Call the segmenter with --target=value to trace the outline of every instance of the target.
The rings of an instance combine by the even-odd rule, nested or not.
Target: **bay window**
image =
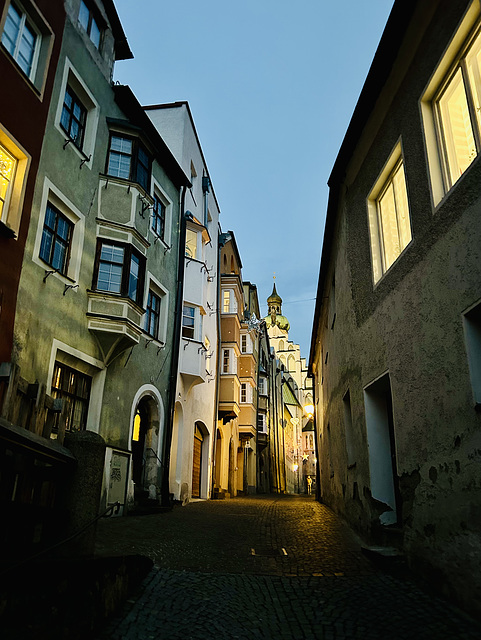
[[[138,304],[142,303],[143,284],[145,271],[145,258],[138,253],[131,245],[124,245],[108,240],[98,240],[97,254],[94,272],[94,289],[124,296],[129,298]]]
[[[138,183],[144,190],[148,192],[150,187],[151,169],[151,158],[140,141],[137,139],[120,134],[112,133],[110,139],[109,150],[107,164],[107,174],[116,177]]]

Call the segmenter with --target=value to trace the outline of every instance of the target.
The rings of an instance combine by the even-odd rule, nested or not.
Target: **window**
[[[152,214],[152,222],[151,227],[153,231],[159,238],[164,239],[165,221],[166,208],[164,204],[160,199],[157,194],[154,193],[153,200],[154,198],[154,202]]]
[[[161,298],[150,289],[148,296],[144,327],[146,332],[153,337],[157,339],[159,332],[159,325],[161,302]]]
[[[257,418],[257,430],[261,433],[267,433],[266,415],[262,413],[258,413]]]
[[[258,386],[258,391],[260,395],[267,395],[267,383],[266,378],[262,377],[259,377]]]
[[[246,334],[242,334],[241,337],[241,352],[243,353],[247,353],[247,336]]]
[[[4,146],[0,144],[0,220],[4,221],[6,219],[14,181],[17,164],[17,160],[14,156],[10,154]]]
[[[92,12],[84,1],[81,0],[78,20],[80,24],[86,32],[90,39],[97,49],[100,49],[101,30]]]
[[[107,174],[109,175],[136,182],[148,192],[150,187],[151,163],[151,159],[142,144],[138,140],[118,134],[111,134],[108,158]]]
[[[374,282],[378,281],[397,259],[412,240],[405,174],[401,154],[401,146],[399,142],[368,199],[368,208],[371,243],[371,250]]]
[[[55,362],[51,393],[54,398],[60,398],[67,404],[66,423],[66,429],[74,431],[82,430],[86,429],[87,417],[91,386],[91,377],[84,374],[59,362]]]
[[[222,370],[224,374],[226,374],[230,373],[230,352],[228,349],[224,350],[223,351],[223,368]]]
[[[94,289],[128,297],[136,303],[141,305],[145,267],[145,259],[130,245],[117,244],[111,241],[98,240],[97,255],[94,276]]]
[[[245,383],[241,383],[240,396],[240,402],[242,403],[246,403],[248,402],[247,397],[247,384]]]
[[[87,110],[71,88],[67,86],[65,94],[61,117],[60,121],[60,125],[67,135],[73,142],[77,148],[82,149],[86,124]]]
[[[190,229],[186,229],[186,242],[185,255],[189,258],[196,259],[197,255],[197,233]]]
[[[63,275],[67,275],[67,269],[68,265],[73,228],[72,222],[65,217],[55,206],[48,202],[45,216],[42,236],[40,248],[40,257],[43,261]]]
[[[465,49],[458,63],[446,78],[433,102],[436,125],[443,168],[443,176],[445,184],[445,191],[449,190],[462,175],[477,156],[481,147],[481,31],[477,35]]]
[[[230,309],[230,291],[228,290],[224,290],[223,293],[223,313],[229,313]]]
[[[2,37],[2,44],[10,54],[28,78],[32,78],[35,70],[34,67],[36,60],[37,54],[39,35],[30,20],[27,14],[18,5],[11,3],[9,7]]]
[[[185,338],[194,339],[195,333],[195,307],[184,305],[183,309],[182,330],[182,336]]]

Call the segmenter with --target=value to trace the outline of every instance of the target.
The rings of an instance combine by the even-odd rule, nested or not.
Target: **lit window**
[[[82,149],[86,122],[87,110],[71,88],[67,86],[65,94],[61,117],[60,121],[60,125],[67,135],[79,149]]]
[[[148,192],[150,186],[151,166],[151,159],[140,142],[138,140],[117,134],[111,134],[107,168],[107,174],[113,176],[136,182]]]
[[[73,228],[72,222],[65,217],[60,211],[49,202],[47,205],[40,249],[40,258],[46,263],[61,274],[66,275],[67,271]]]
[[[97,22],[92,12],[83,0],[81,0],[78,20],[79,22],[90,38],[90,39],[98,50],[100,46],[101,31]]]
[[[159,238],[164,239],[165,219],[166,207],[157,195],[158,194],[153,194],[154,202],[152,214],[152,220],[151,227],[153,231]]]
[[[401,148],[399,143],[386,166],[377,184],[371,193],[368,202],[368,207],[374,282],[378,281],[397,259],[409,244],[412,238],[404,168],[401,156]]]
[[[60,398],[67,405],[66,416],[66,429],[73,431],[85,430],[86,426],[88,409],[91,387],[91,377],[84,374],[56,361],[53,378],[51,395],[55,398]]]
[[[160,297],[150,290],[148,296],[144,327],[146,332],[154,338],[158,337],[160,313],[161,300]]]
[[[0,144],[0,221],[6,219],[12,190],[14,181],[16,168],[17,164],[17,160]]]
[[[141,304],[145,266],[145,260],[135,251],[131,245],[125,245],[115,244],[109,241],[99,241],[94,274],[94,289],[128,297],[136,303]]]
[[[185,255],[189,258],[196,259],[197,253],[197,233],[190,229],[186,229],[186,240]]]
[[[223,313],[229,313],[230,311],[230,291],[228,290],[224,290],[223,293]]]
[[[27,77],[31,78],[33,74],[36,55],[37,44],[39,37],[29,20],[27,14],[16,5],[11,3],[8,10],[4,30],[2,36],[2,44],[17,63]]]
[[[440,142],[440,150],[443,163],[445,186],[445,191],[449,190],[465,171],[477,156],[481,147],[481,32],[476,37],[465,51],[457,65],[451,72],[434,100],[437,129]]]
[[[183,309],[182,328],[182,336],[185,338],[194,339],[195,331],[195,308],[188,305],[184,305]]]

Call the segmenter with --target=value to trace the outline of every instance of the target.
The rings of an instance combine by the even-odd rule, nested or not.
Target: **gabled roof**
[[[109,20],[115,40],[115,60],[120,60],[131,59],[134,57],[130,48],[116,9],[113,0],[103,0],[103,4]]]
[[[146,105],[142,107],[145,111],[153,110],[166,109],[185,107],[187,111],[195,137],[202,159],[206,172],[210,182],[212,194],[214,198],[217,208],[220,214],[220,207],[216,197],[213,185],[200,141],[197,132],[188,101],[176,101],[176,102],[151,105]]]
[[[145,113],[142,107],[128,85],[113,85],[115,100],[131,123],[138,126],[145,135],[150,141],[157,153],[160,164],[165,170],[174,183],[178,186],[184,185],[188,187],[192,186],[190,181],[168,147],[148,116]]]

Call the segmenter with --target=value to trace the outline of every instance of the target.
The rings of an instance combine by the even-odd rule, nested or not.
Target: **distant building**
[[[179,346],[174,347],[180,349],[169,459],[170,490],[176,500],[186,502],[192,498],[208,499],[212,495],[213,453],[216,424],[216,400],[218,392],[218,289],[219,267],[218,227],[220,210],[189,106],[187,101],[143,107],[145,111],[190,179],[191,186],[185,194],[186,230],[183,261],[182,326]]]
[[[411,566],[466,608],[480,615],[481,566],[479,514],[481,506],[480,454],[481,358],[481,123],[480,119],[481,73],[481,10],[479,1],[396,1],[332,171],[309,365],[315,376],[316,417],[319,433],[322,500],[344,517],[370,544],[399,547],[406,554]]]
[[[278,490],[293,493],[303,493],[306,489],[306,476],[311,473],[315,473],[316,458],[311,449],[305,449],[304,445],[311,442],[302,437],[303,430],[309,422],[309,417],[305,412],[304,408],[312,404],[312,388],[311,381],[307,376],[308,372],[305,358],[301,357],[299,345],[289,340],[290,323],[286,317],[282,315],[282,300],[277,291],[274,282],[272,294],[267,298],[268,314],[264,319],[269,337],[269,342],[274,351],[282,392],[280,398],[282,410],[280,420],[281,429],[274,430],[274,439],[282,443],[280,449],[277,445],[275,451],[282,450],[279,464],[284,473],[278,476],[285,479],[278,482]]]

